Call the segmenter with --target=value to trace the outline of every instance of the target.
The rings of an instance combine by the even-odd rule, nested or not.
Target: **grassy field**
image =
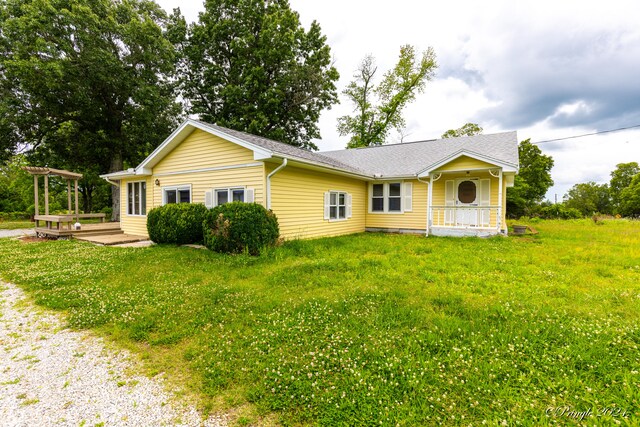
[[[150,375],[163,371],[176,384],[185,384],[207,410],[233,409],[237,424],[400,425],[537,425],[578,423],[576,411],[592,410],[582,423],[639,425],[640,419],[640,223],[614,219],[598,225],[589,220],[539,222],[539,236],[481,239],[369,234],[305,241],[292,241],[260,257],[226,256],[187,247],[113,248],[68,241],[29,243],[0,239],[0,276],[25,288],[40,305],[67,311],[70,326],[91,329],[140,354]]]

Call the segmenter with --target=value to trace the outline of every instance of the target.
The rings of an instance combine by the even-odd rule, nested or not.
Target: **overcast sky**
[[[530,138],[534,142],[636,125],[640,125],[640,2],[619,0],[591,2],[567,0],[543,1],[472,1],[422,2],[413,0],[373,1],[324,0],[320,1],[290,0],[292,8],[298,12],[305,28],[314,20],[319,22],[330,46],[341,78],[338,85],[340,91],[346,86],[364,55],[370,53],[375,57],[381,74],[396,63],[400,45],[411,44],[418,50],[434,47],[439,67],[434,80],[428,83],[426,90],[404,111],[407,122],[405,141],[438,138],[446,130],[471,122],[479,123],[486,133],[516,130],[520,140]],[[557,193],[559,201],[573,184],[587,181],[608,182],[610,172],[621,162],[640,161],[640,127],[633,130],[543,144],[539,147],[556,160],[552,174],[555,184],[546,196],[552,200]],[[346,147],[347,138],[339,136],[336,130],[337,117],[350,113],[353,107],[342,97],[342,103],[323,113],[320,123],[322,140],[316,142],[321,151]],[[179,6],[188,20],[193,21],[203,7],[201,1],[158,0],[168,10]],[[394,132],[389,142],[399,142],[399,135]]]

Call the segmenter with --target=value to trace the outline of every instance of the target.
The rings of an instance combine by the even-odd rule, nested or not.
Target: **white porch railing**
[[[430,226],[437,227],[474,228],[499,228],[502,214],[500,206],[433,206],[429,208]]]

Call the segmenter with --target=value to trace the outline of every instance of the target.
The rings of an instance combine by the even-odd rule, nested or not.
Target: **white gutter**
[[[103,176],[102,178],[112,185],[116,186],[118,188],[120,187],[120,183],[118,179],[118,181],[113,181],[110,179]]]
[[[283,158],[283,163],[267,175],[266,182],[266,199],[267,209],[271,210],[271,177],[274,175],[286,166],[288,162],[288,158]]]

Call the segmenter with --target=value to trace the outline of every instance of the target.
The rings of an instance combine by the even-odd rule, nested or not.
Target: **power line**
[[[587,136],[591,136],[600,134],[616,132],[629,129],[640,128],[640,124],[631,126],[627,127],[623,127],[609,130],[600,131],[592,133],[577,135],[566,137],[547,140],[533,142],[530,144],[539,144],[552,142],[565,140],[579,138]]]

